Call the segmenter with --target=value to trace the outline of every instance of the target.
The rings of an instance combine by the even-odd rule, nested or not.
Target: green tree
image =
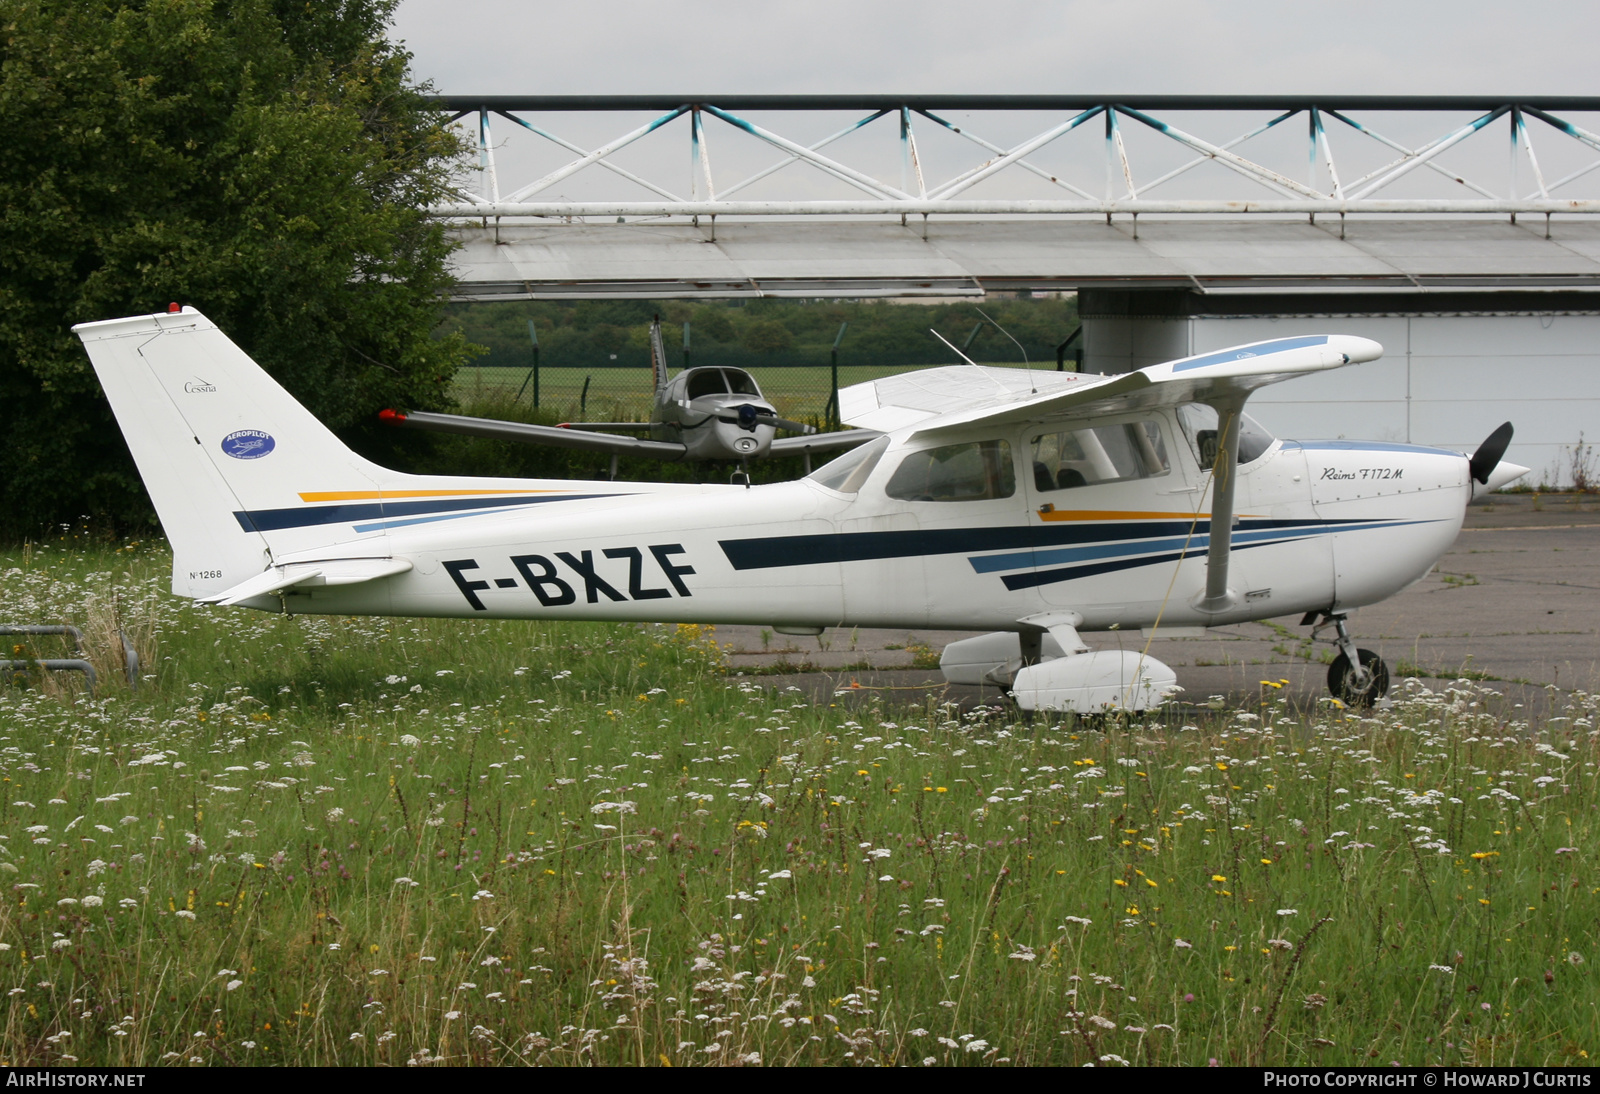
[[[407,54],[384,38],[394,0],[0,0],[0,437],[0,530],[13,536],[84,516],[115,527],[149,526],[148,502],[71,324],[166,309],[169,300],[197,306],[333,428],[378,457],[387,439],[371,427],[373,412],[385,405],[444,406],[449,378],[468,350],[460,334],[435,339],[451,244],[419,208],[446,192],[461,148],[410,80]]]
[[[702,338],[724,343],[734,342],[737,336],[726,307],[703,305],[694,310],[691,317],[691,339]]]
[[[787,327],[777,319],[760,319],[750,324],[744,331],[743,342],[746,348],[758,353],[766,353],[777,352],[789,348],[793,341],[793,336]]]

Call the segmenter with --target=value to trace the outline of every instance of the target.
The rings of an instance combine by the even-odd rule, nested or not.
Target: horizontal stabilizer
[[[258,597],[274,594],[295,586],[333,586],[357,584],[407,572],[414,567],[409,560],[393,558],[368,558],[298,562],[275,566],[224,592],[203,598],[200,602],[229,606]]]

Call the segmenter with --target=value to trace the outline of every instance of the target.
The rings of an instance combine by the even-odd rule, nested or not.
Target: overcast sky
[[[1595,42],[1600,39],[1600,4],[1570,0],[1532,0],[1519,4],[1473,0],[1363,0],[1334,4],[1301,0],[818,0],[597,0],[557,3],[504,0],[402,0],[393,33],[415,54],[414,72],[445,93],[845,92],[860,91],[1271,93],[1291,92],[1596,94]]]

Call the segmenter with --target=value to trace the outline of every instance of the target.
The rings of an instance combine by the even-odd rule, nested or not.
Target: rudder
[[[384,536],[358,533],[348,523],[277,529],[261,515],[302,508],[307,501],[378,496],[380,481],[397,477],[356,455],[212,323],[192,307],[176,312],[81,324],[72,329],[81,337],[174,551],[173,592],[199,598],[226,590],[253,576],[286,553],[349,541],[356,554],[369,555]]]

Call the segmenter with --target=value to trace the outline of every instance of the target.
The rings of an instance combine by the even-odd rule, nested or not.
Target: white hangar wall
[[[1085,371],[1119,372],[1164,360],[1261,340],[1311,333],[1352,334],[1379,340],[1386,352],[1379,361],[1287,381],[1259,391],[1251,399],[1247,410],[1278,436],[1303,439],[1339,437],[1425,444],[1471,452],[1500,423],[1510,419],[1517,431],[1506,458],[1532,468],[1529,485],[1570,486],[1578,446],[1600,441],[1600,314],[1260,315],[1120,316],[1084,315]]]

